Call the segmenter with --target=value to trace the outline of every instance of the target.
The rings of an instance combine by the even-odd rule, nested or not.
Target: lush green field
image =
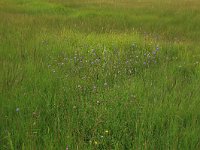
[[[161,149],[200,150],[200,32],[200,0],[194,0],[87,0],[0,0],[0,127],[0,150],[16,150],[20,149],[27,150],[66,150],[91,150],[95,149],[108,150],[126,150],[137,149],[154,150]]]

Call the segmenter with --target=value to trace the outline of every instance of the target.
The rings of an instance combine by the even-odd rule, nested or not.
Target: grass
[[[200,143],[200,103],[199,98],[200,84],[200,47],[199,43],[200,31],[200,21],[199,12],[200,4],[198,0],[171,1],[151,0],[147,1],[131,0],[102,1],[98,0],[93,1],[85,0],[74,1],[54,0],[0,0],[0,63],[1,67],[0,76],[0,149],[67,149],[113,149],[200,149]]]

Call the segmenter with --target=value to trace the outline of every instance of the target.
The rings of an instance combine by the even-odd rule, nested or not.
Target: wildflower
[[[47,40],[43,40],[42,43],[44,45],[48,45],[48,41]]]
[[[100,63],[100,59],[97,58],[95,61],[98,63],[99,61]]]
[[[20,109],[18,108],[16,108],[16,112],[19,112]]]
[[[96,141],[94,141],[94,144],[97,145],[99,143]]]
[[[104,130],[106,131],[104,132],[108,134],[110,132],[108,130]]]
[[[36,112],[33,112],[32,115],[35,119],[36,118],[39,116]]]
[[[156,51],[159,51],[159,47],[157,45],[156,47]]]
[[[132,47],[136,47],[136,44],[134,43],[133,42]]]
[[[142,63],[145,65],[146,65],[146,62]]]
[[[92,49],[91,52],[94,53],[95,51],[96,50]]]
[[[66,146],[66,150],[69,150],[68,145]]]

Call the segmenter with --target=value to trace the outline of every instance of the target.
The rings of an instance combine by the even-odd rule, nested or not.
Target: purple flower
[[[152,54],[155,55],[156,55],[156,51],[153,51]]]
[[[157,51],[159,51],[159,47],[157,45],[156,50]]]

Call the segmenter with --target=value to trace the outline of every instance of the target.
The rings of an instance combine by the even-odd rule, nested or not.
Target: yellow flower
[[[109,131],[107,130],[105,130],[105,133],[109,133]]]
[[[97,145],[99,143],[96,141],[94,141],[94,144]]]

